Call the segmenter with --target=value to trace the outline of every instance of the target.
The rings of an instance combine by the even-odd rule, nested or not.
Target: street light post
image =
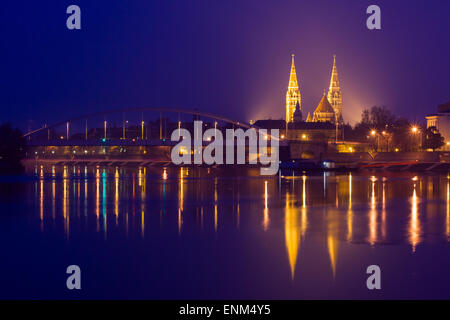
[[[418,135],[416,134],[420,132],[417,126],[413,126],[411,129],[411,131],[413,135],[413,139],[414,144],[417,142],[415,141],[414,140],[417,140],[416,136]],[[417,145],[417,150],[419,150],[419,148]]]

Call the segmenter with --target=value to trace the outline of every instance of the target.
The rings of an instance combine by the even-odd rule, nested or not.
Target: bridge
[[[171,141],[171,133],[176,129],[184,128],[193,133],[193,120],[204,120],[203,131],[212,128],[217,130],[242,128],[247,129],[253,126],[249,124],[211,113],[194,110],[184,110],[175,108],[157,107],[147,107],[145,108],[125,108],[87,114],[44,126],[26,133],[24,136],[27,140],[28,148],[27,157],[28,161],[43,163],[86,164],[137,163],[141,165],[146,165],[152,163],[165,163],[170,162],[170,151],[177,142]],[[191,117],[188,121],[187,116]]]
[[[142,113],[141,121],[137,125],[141,127],[141,140],[147,140],[145,134],[146,124],[144,120],[144,113],[153,112],[159,112],[159,122],[160,134],[163,130],[163,126],[167,125],[163,120],[162,113],[176,114],[178,115],[177,125],[179,129],[183,123],[180,119],[180,115],[189,115],[194,116],[198,121],[201,118],[208,118],[213,120],[216,126],[218,121],[227,123],[237,127],[248,128],[252,126],[247,123],[233,120],[229,118],[214,114],[195,110],[186,110],[174,108],[158,107],[145,107],[143,108],[132,108],[118,109],[98,112],[76,117],[59,122],[49,126],[45,125],[42,127],[28,132],[23,136],[29,139],[43,132],[47,132],[48,140],[50,140],[50,134],[51,130],[65,125],[65,134],[61,140],[70,140],[70,129],[71,123],[78,122],[84,122],[84,128],[85,140],[89,140],[89,129],[88,124],[90,119],[102,117],[104,118],[103,124],[104,138],[107,139],[108,135],[108,122],[107,117],[122,114],[122,128],[123,134],[121,138],[123,140],[129,138],[126,133],[127,129],[130,125],[125,116],[128,113]],[[161,133],[160,140],[163,140]],[[133,139],[139,138],[138,136]]]

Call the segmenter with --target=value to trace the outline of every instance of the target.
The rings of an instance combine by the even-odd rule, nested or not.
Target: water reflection
[[[446,234],[448,238],[450,235],[450,179],[448,178],[447,177],[447,181],[446,185],[447,185],[446,191],[447,189],[446,196]]]
[[[352,201],[352,175],[353,174],[349,173],[348,178],[348,201],[347,220],[347,241],[351,241],[352,240],[353,230],[353,220]]]
[[[301,264],[311,262],[306,249],[310,245],[321,249],[317,254],[327,258],[328,275],[337,278],[340,264],[345,262],[345,247],[351,245],[376,247],[382,244],[401,244],[415,253],[424,241],[448,241],[450,234],[450,180],[444,176],[407,176],[365,175],[356,173],[308,175],[304,174],[262,178],[252,173],[236,176],[231,173],[204,169],[142,167],[130,168],[113,165],[108,167],[40,166],[32,169],[36,176],[36,182],[32,188],[35,195],[37,229],[47,233],[59,229],[69,241],[77,235],[96,232],[107,241],[123,233],[126,238],[136,237],[143,240],[155,234],[168,234],[184,240],[188,236],[213,236],[211,241],[242,234],[250,235],[251,239],[262,239],[265,249],[269,251],[278,244],[283,244],[285,269],[293,280]],[[430,229],[432,225],[439,225],[439,230]]]
[[[414,184],[413,194],[411,198],[411,212],[410,216],[409,235],[410,244],[411,244],[413,252],[415,252],[416,248],[420,241],[420,222],[418,218],[418,201],[416,188],[416,184]],[[413,180],[416,181],[418,180]]]
[[[376,243],[377,241],[377,214],[375,190],[375,184],[377,180],[373,175],[371,178],[371,194],[370,201],[369,222],[369,228],[370,232],[368,242],[372,245]]]
[[[263,225],[264,231],[268,231],[267,230],[269,226],[269,222],[268,203],[268,181],[264,181],[264,212]]]
[[[297,258],[299,254],[301,238],[305,236],[307,229],[307,215],[306,192],[306,176],[302,175],[302,197],[301,208],[296,207],[296,200],[298,199],[295,194],[291,194],[288,189],[286,189],[285,200],[285,241],[291,274],[291,279],[294,279],[297,262]],[[294,189],[294,183],[293,185],[292,192]]]
[[[289,263],[291,274],[291,278],[294,279],[296,265],[300,242],[300,235],[301,237],[300,229],[300,225],[298,211],[291,203],[290,194],[286,193],[285,221],[285,241],[288,255]]]

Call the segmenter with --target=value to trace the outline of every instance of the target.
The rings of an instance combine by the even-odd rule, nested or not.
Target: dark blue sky
[[[437,105],[450,100],[450,25],[447,18],[450,13],[450,1],[383,1],[279,0],[237,1],[233,0],[175,1],[123,0],[93,1],[70,0],[38,1],[3,0],[0,11],[1,56],[0,89],[0,121],[10,121],[24,129],[30,119],[34,120],[34,127],[87,113],[115,108],[154,106],[174,107],[212,112],[243,121],[265,117],[282,118],[285,112],[285,94],[289,76],[291,53],[295,54],[303,101],[304,114],[314,109],[329,83],[332,63],[332,54],[336,54],[344,102],[344,119],[351,122],[358,120],[362,109],[374,105],[386,105],[396,113],[421,122],[424,115],[434,111]],[[366,9],[369,4],[379,4],[382,14],[382,31],[370,31],[365,27]],[[71,31],[66,28],[66,7],[71,4],[80,5],[82,12],[82,31]]]

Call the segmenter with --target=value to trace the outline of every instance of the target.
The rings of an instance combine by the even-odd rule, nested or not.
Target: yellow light
[[[374,130],[372,130],[371,133],[372,136],[375,136],[376,135],[376,131]]]
[[[281,135],[281,139],[284,139],[286,137],[283,135]]]
[[[400,150],[397,148],[395,148],[395,152],[398,152]]]
[[[354,151],[352,147],[349,147],[349,151],[352,152]]]
[[[411,128],[413,129],[411,129],[413,133],[417,133],[418,132],[418,128],[415,126],[413,127]]]
[[[307,138],[306,134],[302,134],[302,139],[306,140],[305,139]]]

